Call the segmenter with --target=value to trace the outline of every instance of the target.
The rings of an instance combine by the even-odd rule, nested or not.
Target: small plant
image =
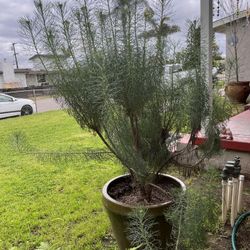
[[[205,249],[207,241],[207,233],[210,232],[214,233],[218,230],[219,226],[220,205],[219,198],[215,195],[219,186],[219,176],[217,171],[213,170],[210,170],[202,176],[197,183],[188,189],[186,193],[178,193],[171,211],[166,214],[166,218],[173,222],[174,228],[172,231],[172,236],[174,240],[174,249],[189,249],[187,250]]]
[[[175,201],[170,210],[165,215],[167,220],[172,222],[173,227],[172,232],[172,243],[171,241],[165,249],[186,250],[198,250],[206,249],[207,245],[207,233],[214,233],[218,231],[220,224],[219,218],[220,212],[220,197],[215,195],[219,187],[220,178],[217,170],[208,170],[207,172],[202,174],[198,180],[184,193],[176,190],[175,197]],[[133,246],[138,247],[138,249],[142,249],[151,250],[158,249],[157,232],[155,229],[155,223],[145,209],[137,209],[130,215],[129,236],[132,240]]]
[[[130,250],[141,249],[150,250],[154,250],[159,249],[159,240],[156,239],[159,237],[159,232],[156,231],[155,228],[156,223],[153,217],[150,216],[145,209],[137,209],[132,213],[130,214],[128,224],[128,238],[131,242],[132,246],[134,246],[135,247]]]
[[[68,111],[76,120],[82,128],[86,127],[98,135],[107,148],[127,169],[131,176],[134,190],[139,190],[140,196],[137,200],[150,203],[153,184],[162,170],[167,168],[182,151],[175,151],[171,150],[172,143],[184,129],[191,133],[191,142],[197,132],[202,127],[206,128],[212,141],[212,137],[217,135],[214,121],[207,123],[208,118],[212,113],[208,104],[208,98],[207,87],[204,80],[200,65],[196,64],[195,68],[184,79],[179,77],[166,78],[164,72],[164,65],[167,55],[166,46],[168,42],[168,36],[178,31],[178,26],[170,24],[169,11],[172,0],[160,0],[155,4],[140,0],[119,0],[113,1],[107,0],[97,5],[91,0],[77,1],[70,4],[66,3],[46,3],[40,0],[35,0],[35,11],[33,18],[20,18],[22,35],[32,47],[38,55],[45,53],[50,55],[53,69],[51,79],[59,95],[67,105]],[[47,70],[47,65],[40,56],[41,61]]]

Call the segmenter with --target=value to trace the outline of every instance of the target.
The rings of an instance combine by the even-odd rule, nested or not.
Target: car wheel
[[[25,115],[31,115],[33,113],[33,109],[30,105],[27,105],[23,106],[21,110],[21,114],[22,116]]]

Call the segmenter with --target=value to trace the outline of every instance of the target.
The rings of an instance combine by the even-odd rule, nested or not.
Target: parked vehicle
[[[4,94],[0,93],[0,118],[4,118],[14,116],[25,115],[29,115],[35,112],[36,109],[35,104],[32,100],[29,99],[15,98],[11,96]]]

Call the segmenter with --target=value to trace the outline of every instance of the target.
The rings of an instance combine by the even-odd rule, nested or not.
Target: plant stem
[[[147,184],[159,190],[166,195],[170,196],[169,195],[171,196],[171,194],[160,187],[152,183]]]
[[[140,150],[140,141],[138,127],[138,120],[136,116],[132,115],[130,115],[130,123],[132,131],[133,139],[134,146],[137,152]]]

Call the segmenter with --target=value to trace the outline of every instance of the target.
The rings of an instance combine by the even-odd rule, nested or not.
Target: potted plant
[[[228,83],[227,83],[225,88],[225,92],[229,99],[233,102],[241,103],[245,103],[250,93],[249,81],[244,81],[240,80],[241,59],[239,55],[239,49],[241,41],[244,37],[244,33],[246,33],[241,30],[247,25],[243,23],[246,22],[240,18],[240,9],[243,5],[243,1],[237,1],[237,3],[233,2],[232,0],[228,0],[222,4],[222,8],[227,16],[227,37],[227,55],[228,57],[226,61],[226,67]],[[243,34],[240,33],[243,32]]]
[[[156,249],[164,249],[171,227],[164,218],[163,213],[172,202],[171,189],[176,187],[185,191],[185,186],[179,179],[161,173],[182,155],[183,150],[177,151],[174,144],[179,133],[185,130],[190,132],[192,136],[198,131],[211,113],[209,109],[207,88],[201,72],[199,63],[184,79],[177,76],[167,77],[164,71],[165,58],[167,54],[166,46],[168,35],[178,31],[178,26],[170,25],[170,21],[167,11],[171,0],[159,0],[158,4],[151,6],[147,2],[136,0],[130,1],[126,0],[106,1],[98,6],[90,1],[76,1],[72,6],[65,3],[47,3],[37,0],[35,4],[36,10],[33,17],[20,19],[22,35],[27,40],[40,58],[44,68],[48,70],[57,93],[61,98],[68,108],[68,112],[73,116],[82,128],[88,128],[100,137],[109,152],[113,154],[127,170],[128,174],[116,178],[107,183],[103,189],[103,203],[109,214],[114,232],[120,249],[130,248],[130,243],[126,237],[126,223],[128,214],[136,207],[144,207],[157,220],[161,241]],[[50,65],[44,62],[42,54],[50,54]]]

